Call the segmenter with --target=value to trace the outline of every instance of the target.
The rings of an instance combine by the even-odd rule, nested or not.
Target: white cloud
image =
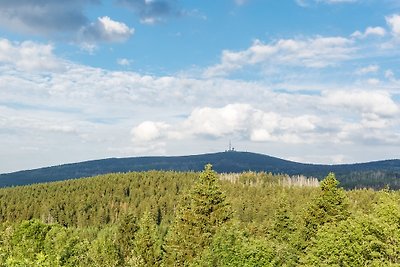
[[[396,119],[400,109],[387,94],[379,92],[369,92],[355,91],[351,92],[341,91],[338,92],[326,92],[320,97],[314,97],[314,104],[318,106],[313,112],[319,111],[320,115],[308,114],[294,114],[286,115],[272,111],[266,111],[247,104],[236,103],[227,105],[219,108],[205,107],[194,109],[188,117],[177,123],[162,128],[164,134],[160,134],[159,127],[155,127],[161,122],[145,122],[154,134],[148,134],[145,136],[155,136],[155,142],[169,142],[178,139],[182,142],[186,140],[196,140],[201,143],[205,140],[225,140],[233,138],[244,142],[269,143],[301,145],[332,144],[354,144],[372,141],[382,143],[400,143],[400,135],[390,134],[396,123]],[[179,138],[171,134],[172,129],[180,134]],[[348,114],[341,118],[342,113]],[[330,115],[336,112],[335,116]]]
[[[380,27],[369,27],[363,32],[357,31],[352,34],[351,36],[355,38],[365,38],[369,36],[375,36],[382,37],[386,35],[386,31],[384,28]]]
[[[129,27],[125,24],[124,23],[111,20],[108,16],[104,16],[106,17],[99,17],[98,20],[98,26],[101,30],[105,40],[110,41],[123,41],[130,37],[134,32],[134,29]]]
[[[50,44],[39,44],[31,41],[17,42],[11,42],[6,39],[0,39],[0,62],[4,64],[10,65],[17,68],[21,70],[32,71],[55,71],[60,70],[64,68],[64,62],[53,55],[53,46]]]
[[[398,104],[394,102],[388,93],[383,91],[364,91],[360,90],[346,91],[337,90],[339,91],[330,91],[324,92],[324,101],[327,105],[331,105],[339,107],[343,107],[348,109],[357,111],[364,115],[368,115],[373,114],[380,117],[394,117],[399,115],[399,108]]]
[[[392,35],[396,38],[400,38],[400,15],[396,14],[389,16],[386,17],[386,21],[389,26],[390,26]]]
[[[250,105],[237,103],[238,104],[230,104],[220,108],[203,107],[194,109],[191,113],[188,118],[172,127],[164,123],[146,121],[133,128],[134,141],[146,141],[157,140],[161,138],[178,139],[185,139],[193,137],[200,138],[227,138],[231,136],[235,136],[256,142],[261,142],[274,141],[288,143],[307,143],[311,141],[304,137],[316,128],[315,124],[318,120],[315,116],[305,115],[290,117],[283,116],[274,112],[267,112],[254,108]]]
[[[133,61],[125,58],[119,58],[118,60],[117,58],[117,63],[122,66],[130,66],[132,62]]]
[[[374,148],[380,153],[376,158],[397,155],[400,143],[399,128],[399,107],[397,99],[389,93],[389,88],[394,95],[399,88],[392,72],[387,71],[386,77],[394,80],[383,80],[377,85],[368,85],[365,81],[368,76],[359,84],[359,76],[353,83],[347,79],[354,70],[354,62],[340,69],[346,73],[346,79],[323,79],[338,74],[334,68],[325,69],[327,76],[320,76],[319,61],[337,64],[352,57],[356,40],[351,41],[345,38],[315,38],[285,39],[267,44],[258,41],[243,51],[224,51],[221,63],[222,70],[227,72],[248,66],[273,67],[293,66],[293,78],[289,79],[283,74],[282,82],[269,81],[269,76],[263,80],[238,80],[211,77],[207,78],[172,76],[151,76],[129,71],[112,71],[68,62],[55,56],[52,45],[32,42],[11,42],[7,40],[0,40],[0,145],[4,151],[13,151],[18,159],[27,154],[23,147],[34,147],[54,156],[62,153],[57,149],[60,143],[70,150],[58,163],[101,157],[152,154],[200,153],[214,151],[231,138],[241,143],[241,147],[254,151],[281,156],[300,156],[307,150],[321,156],[327,150],[334,150],[330,154],[349,154],[349,158],[361,159],[367,153],[350,151],[349,144],[359,151],[369,148],[376,156]],[[360,74],[373,74],[379,71],[380,61],[375,58],[372,62],[367,60],[355,64],[363,67],[358,70]],[[6,159],[5,164],[10,166],[11,159]],[[60,66],[62,71],[52,71]],[[388,91],[376,91],[379,87]],[[43,74],[42,70],[53,70]]]
[[[0,106],[0,128],[6,128],[17,129],[18,131],[39,132],[50,132],[64,134],[78,134],[79,130],[78,123],[74,122],[67,118],[46,117],[41,117],[40,114],[36,114],[28,116],[22,111],[4,107]]]
[[[361,75],[369,74],[371,73],[375,73],[379,71],[379,66],[377,65],[371,65],[364,67],[357,70],[356,73],[356,74]]]
[[[223,51],[220,64],[210,67],[204,73],[206,77],[219,76],[226,75],[233,71],[241,69],[245,66],[254,65],[275,65],[298,66],[312,68],[322,68],[334,65],[351,58],[351,56],[355,49],[351,40],[341,37],[325,37],[317,36],[317,37],[305,39],[283,39],[267,44],[257,40],[246,50],[235,52],[227,50]]]
[[[215,137],[219,137],[239,131],[245,131],[248,127],[250,123],[249,116],[253,111],[251,106],[244,104],[232,104],[221,108],[211,108],[207,107],[195,109],[184,123],[187,130],[194,134],[203,135],[207,135]]]
[[[136,142],[143,142],[153,141],[159,139],[164,136],[166,136],[166,131],[170,126],[167,124],[162,122],[158,122],[146,121],[140,124],[132,129],[131,132],[132,136],[132,140]]]
[[[140,18],[140,23],[149,25],[153,25],[159,22],[160,20],[159,18],[153,17],[146,17],[141,19]]]
[[[81,29],[79,34],[79,38],[82,43],[86,43],[109,42],[121,42],[125,41],[129,38],[134,34],[134,29],[129,27],[124,23],[112,20],[109,16],[105,16],[103,17],[98,17],[97,21],[90,24],[90,25],[86,26]]]

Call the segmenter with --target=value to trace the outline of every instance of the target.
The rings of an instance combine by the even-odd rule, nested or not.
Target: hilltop
[[[225,173],[249,171],[280,173],[291,175],[303,175],[320,179],[324,177],[330,172],[336,173],[337,177],[341,181],[341,185],[347,188],[364,187],[380,188],[388,184],[392,188],[400,188],[400,160],[389,160],[352,164],[329,165],[315,164],[307,164],[290,161],[266,155],[247,152],[235,152],[229,151],[224,152],[184,156],[167,156],[116,158],[112,158],[75,163],[9,173],[0,175],[0,187],[23,185],[79,178],[110,173],[153,170],[196,171],[202,170],[205,164],[211,163],[216,171],[220,173]]]

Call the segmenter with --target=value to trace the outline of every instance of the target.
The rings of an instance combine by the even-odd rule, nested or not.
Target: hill
[[[335,172],[342,185],[347,188],[364,187],[380,188],[387,185],[395,189],[400,188],[400,160],[390,160],[353,164],[329,165],[299,163],[265,155],[247,152],[222,152],[218,153],[184,156],[162,157],[145,157],[113,158],[75,163],[10,173],[0,175],[0,187],[23,185],[71,179],[110,173],[134,171],[159,170],[192,171],[201,171],[206,163],[212,163],[216,172],[227,172],[260,171],[276,173],[284,173],[290,175],[303,175],[315,177],[321,179],[330,172]]]

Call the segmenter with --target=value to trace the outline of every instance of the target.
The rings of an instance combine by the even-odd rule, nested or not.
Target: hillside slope
[[[205,164],[209,163],[213,164],[214,168],[217,172],[227,172],[262,171],[276,173],[283,173],[291,175],[304,175],[322,178],[330,172],[335,172],[344,187],[350,188],[357,187],[371,187],[378,188],[387,184],[394,188],[400,188],[400,160],[389,160],[355,164],[330,165],[310,164],[306,164],[289,161],[278,158],[265,155],[247,152],[222,152],[216,153],[186,156],[162,157],[147,157],[113,158],[76,163],[23,171],[5,174],[0,174],[0,187],[12,186],[55,181],[92,176],[102,174],[120,172],[154,170],[197,171],[202,170]]]

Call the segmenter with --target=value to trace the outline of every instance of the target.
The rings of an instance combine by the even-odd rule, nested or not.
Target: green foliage
[[[167,238],[167,243],[166,247],[167,255],[167,262],[170,264],[174,263],[179,266],[185,265],[187,261],[194,259],[202,250],[210,244],[213,236],[219,227],[231,219],[232,215],[232,211],[230,205],[226,202],[225,197],[219,186],[217,174],[212,170],[212,166],[208,163],[190,193],[185,197],[176,217],[175,222]]]
[[[306,242],[305,246],[312,239],[317,232],[319,227],[327,223],[334,222],[338,222],[347,218],[350,214],[348,209],[349,201],[346,195],[344,190],[338,187],[339,182],[336,179],[334,173],[329,173],[327,177],[321,182],[320,187],[320,191],[319,195],[315,198],[307,210],[305,215],[304,240]]]
[[[219,176],[208,165],[202,173],[155,172],[112,174],[86,179],[41,185],[0,189],[0,267],[17,266],[185,266],[400,266],[400,192],[387,190],[377,191],[364,189],[348,191],[338,188],[338,182],[333,174],[329,174],[317,189],[306,180],[295,182],[284,175],[274,175],[267,173],[226,174]]]
[[[12,257],[8,260],[14,264],[20,263],[23,264],[34,264],[42,258],[42,252],[44,248],[44,244],[47,233],[51,230],[51,226],[42,223],[36,220],[29,221],[25,221],[18,225],[15,229],[12,236],[11,240],[12,252]]]
[[[214,237],[211,244],[208,249],[207,248],[191,266],[229,266],[233,267],[240,266],[246,267],[255,266],[273,266],[274,256],[274,251],[268,240],[257,238],[251,238],[248,233],[240,229],[239,225],[232,225],[234,226],[221,227]]]
[[[123,261],[123,257],[119,248],[117,245],[116,238],[117,234],[114,228],[105,228],[99,231],[97,238],[92,242],[89,251],[89,257],[91,261],[91,265],[96,266],[113,267],[118,266],[122,266]]]
[[[140,220],[139,224],[139,228],[135,236],[133,243],[133,250],[135,258],[140,259],[141,266],[149,266],[147,267],[155,266],[159,266],[161,258],[161,247],[160,241],[158,237],[158,231],[156,223],[149,212],[145,212]]]
[[[296,225],[296,223],[292,217],[292,216],[290,212],[290,208],[284,198],[282,201],[279,206],[275,214],[275,219],[271,230],[270,233],[272,237],[273,238],[283,242],[290,242],[294,232],[297,230]]]
[[[318,232],[314,240],[314,244],[309,247],[306,254],[302,260],[308,266],[389,266],[400,265],[400,251],[399,253],[400,242],[399,227],[395,230],[384,222],[374,217],[362,215],[356,218],[352,218],[342,221],[337,224],[329,223],[323,226]]]
[[[136,216],[132,214],[126,214],[121,220],[118,227],[118,238],[117,238],[119,246],[124,257],[125,258],[127,258],[131,256],[132,247],[135,240],[135,236],[137,232],[139,229],[138,220]]]
[[[88,251],[90,246],[89,241],[79,236],[79,232],[72,228],[68,228],[57,226],[53,226],[51,230],[47,234],[44,246],[44,251],[47,256],[47,262],[51,263],[51,266],[86,266],[90,263],[88,259],[89,256]]]

